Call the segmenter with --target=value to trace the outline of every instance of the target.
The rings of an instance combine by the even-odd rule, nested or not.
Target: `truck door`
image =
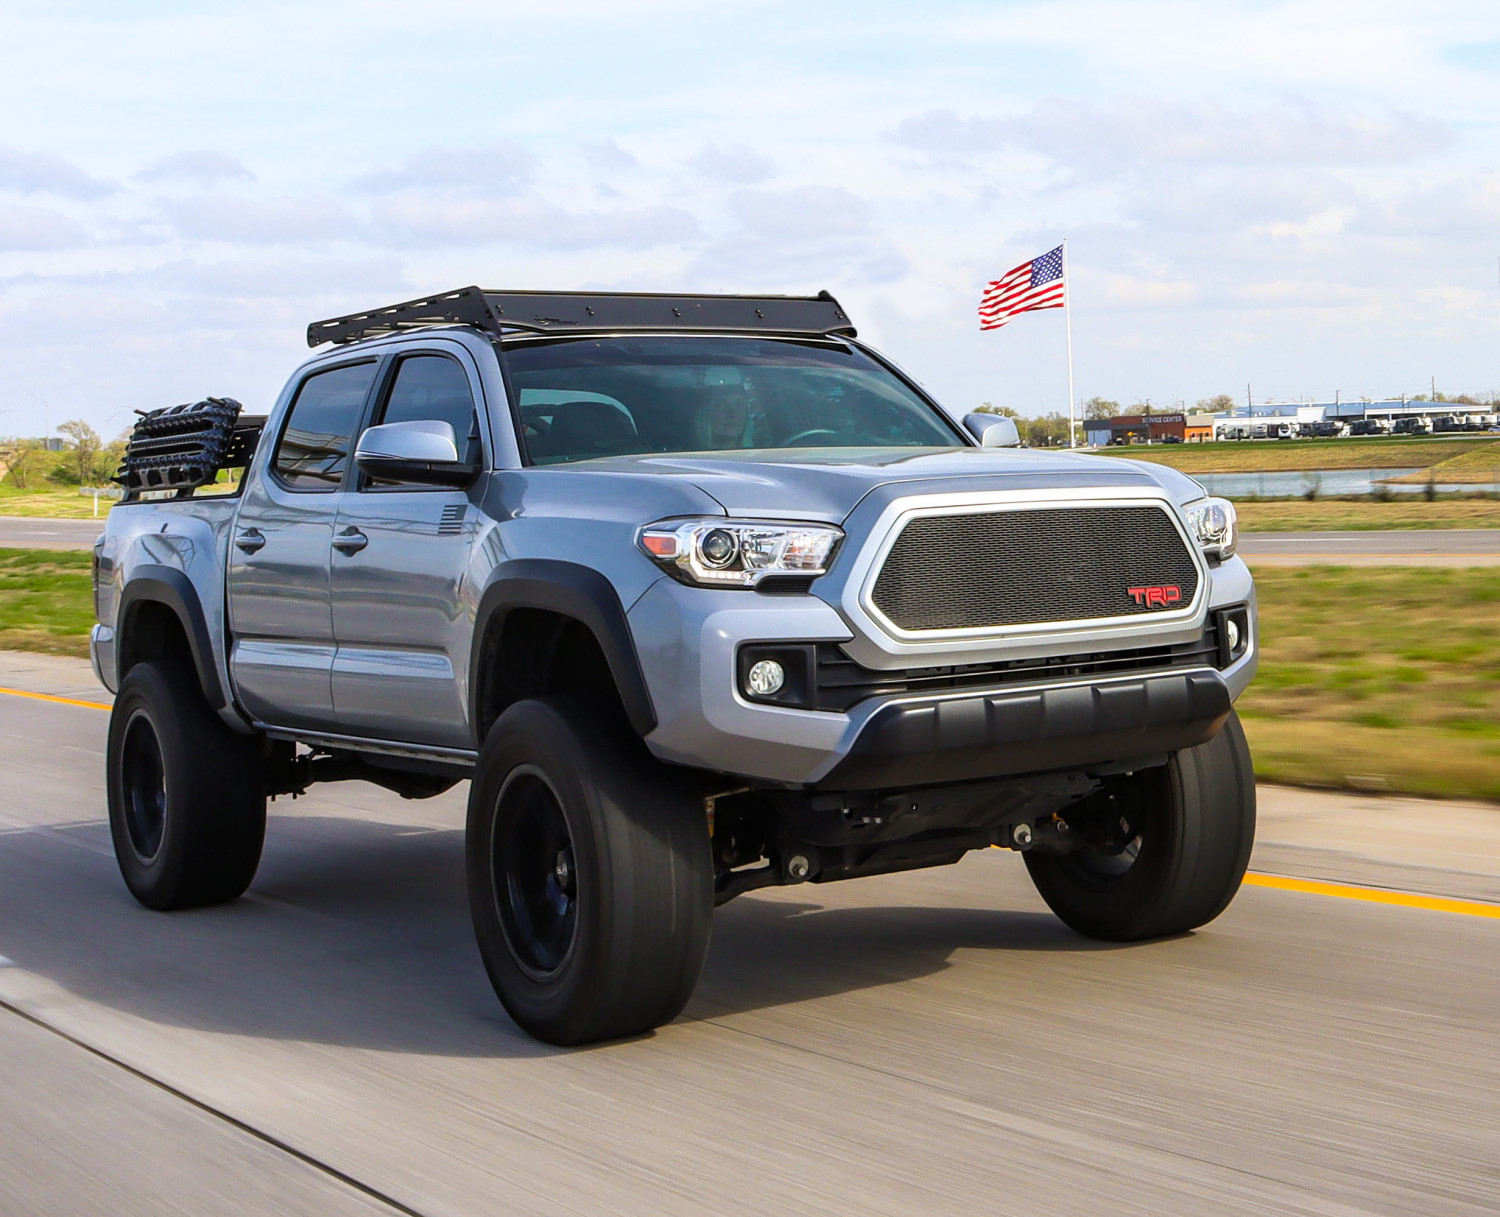
[[[468,490],[377,481],[356,471],[342,502],[336,528],[331,582],[336,650],[332,680],[333,702],[343,732],[380,739],[461,748],[472,747],[466,712],[466,686],[473,608],[467,575],[476,519]],[[482,457],[476,406],[478,378],[466,352],[450,347],[403,354],[388,371],[370,424],[439,419],[452,425],[462,453],[467,442],[471,461]]]
[[[309,374],[297,388],[271,455],[248,481],[229,550],[228,607],[233,642],[229,666],[241,703],[257,719],[272,725],[334,728],[331,682],[334,648],[330,587],[330,568],[335,525],[350,461],[351,437],[364,410],[378,362],[369,358]]]

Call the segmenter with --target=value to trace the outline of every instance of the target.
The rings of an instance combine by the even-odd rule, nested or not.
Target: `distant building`
[[[1188,416],[1181,414],[1155,414],[1151,415],[1118,416],[1105,420],[1087,420],[1084,425],[1087,441],[1091,446],[1100,447],[1115,444],[1181,442],[1187,440]]]

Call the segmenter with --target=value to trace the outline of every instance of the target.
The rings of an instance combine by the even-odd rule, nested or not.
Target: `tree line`
[[[94,428],[84,420],[74,419],[61,424],[55,429],[63,438],[65,456],[60,460],[53,459],[44,439],[33,437],[0,437],[0,481],[8,480],[18,491],[42,489],[41,482],[64,485],[97,486],[109,482],[120,466],[128,439],[128,432],[107,444]]]

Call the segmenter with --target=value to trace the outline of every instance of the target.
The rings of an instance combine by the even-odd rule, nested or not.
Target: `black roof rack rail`
[[[306,334],[310,348],[329,341],[340,344],[391,334],[401,330],[444,324],[468,325],[498,335],[504,332],[568,333],[676,330],[691,332],[747,331],[790,336],[856,335],[856,331],[837,301],[826,290],[813,297],[635,293],[490,291],[471,286],[446,293],[347,316],[311,323]]]

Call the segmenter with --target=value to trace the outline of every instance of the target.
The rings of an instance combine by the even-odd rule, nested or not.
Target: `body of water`
[[[1196,473],[1191,475],[1210,493],[1230,498],[1262,497],[1269,498],[1303,497],[1312,489],[1320,496],[1363,495],[1372,493],[1377,487],[1398,494],[1425,493],[1426,483],[1390,483],[1388,479],[1419,472],[1420,468],[1379,468],[1311,471],[1282,471],[1239,473]],[[1492,483],[1457,484],[1438,483],[1439,492],[1500,491],[1500,481]]]

